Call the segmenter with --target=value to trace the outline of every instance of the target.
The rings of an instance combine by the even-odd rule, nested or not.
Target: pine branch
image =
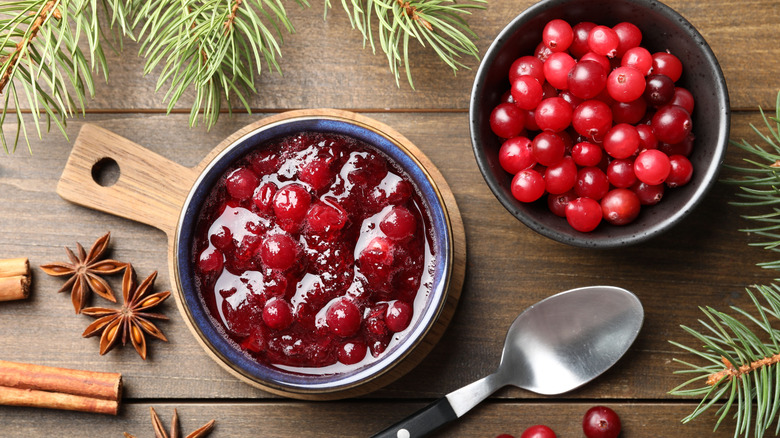
[[[674,345],[706,361],[709,365],[697,365],[674,358],[675,362],[686,367],[674,374],[694,374],[694,377],[670,391],[671,395],[686,396],[703,396],[702,400],[692,413],[683,419],[683,423],[687,423],[698,417],[719,401],[727,399],[724,405],[718,410],[715,431],[737,402],[736,411],[732,416],[736,419],[735,436],[762,438],[775,421],[779,430],[778,412],[780,406],[780,330],[773,327],[780,317],[780,286],[754,286],[764,300],[763,305],[750,289],[745,290],[757,309],[752,314],[735,307],[730,307],[736,316],[709,308],[701,309],[710,322],[699,321],[706,329],[704,334],[685,326],[681,327],[700,342],[700,349],[669,341]],[[763,340],[756,333],[763,334]],[[742,322],[738,316],[749,323]]]
[[[31,107],[29,114],[40,138],[41,117],[46,119],[46,131],[50,129],[52,120],[66,138],[65,127],[68,117],[72,117],[76,111],[84,112],[86,96],[94,96],[94,80],[92,74],[102,69],[107,76],[107,67],[101,44],[101,30],[98,11],[99,3],[110,16],[110,21],[126,29],[123,21],[126,5],[120,0],[20,0],[0,3],[0,93],[4,95],[2,115],[0,115],[0,140],[6,153],[14,152],[22,135],[29,150],[30,144],[25,122],[25,112],[21,102],[23,96]],[[4,122],[10,110],[16,115],[16,134],[10,149]],[[80,35],[85,35],[88,43],[87,55],[78,46]]]
[[[455,72],[460,68],[469,68],[459,60],[463,56],[470,56],[479,59],[478,50],[473,41],[478,38],[461,16],[471,14],[470,9],[484,9],[485,0],[472,0],[472,3],[457,3],[451,0],[349,0],[342,0],[342,5],[349,17],[353,28],[361,32],[365,45],[366,41],[375,53],[374,33],[377,33],[380,47],[387,57],[389,66],[398,86],[402,69],[405,73],[409,84],[414,88],[409,61],[409,45],[413,39],[423,46],[428,45],[441,60]],[[331,5],[330,0],[326,0],[326,14]],[[377,22],[375,31],[373,22],[374,18]]]

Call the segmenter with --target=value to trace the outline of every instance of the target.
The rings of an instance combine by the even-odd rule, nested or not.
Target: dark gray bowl
[[[692,25],[675,11],[660,2],[645,0],[544,0],[530,7],[509,23],[498,35],[487,51],[477,73],[471,94],[469,115],[472,145],[479,168],[491,190],[508,211],[533,230],[556,241],[580,247],[609,248],[633,244],[644,241],[669,229],[690,213],[714,183],[724,156],[729,135],[730,113],[727,88],[720,66],[706,41]],[[514,199],[510,190],[512,176],[501,168],[497,155],[502,142],[489,128],[489,114],[509,88],[508,71],[511,63],[520,56],[532,55],[546,23],[556,17],[566,20],[573,25],[584,20],[610,26],[626,20],[638,26],[643,34],[642,46],[653,52],[668,50],[683,62],[683,75],[677,83],[692,92],[696,102],[693,117],[693,129],[696,139],[693,152],[689,158],[694,166],[694,173],[691,181],[684,187],[666,190],[663,200],[655,206],[643,207],[639,217],[630,225],[614,226],[604,222],[591,233],[581,233],[571,228],[564,218],[556,216],[548,210],[545,197],[535,203],[525,204]]]

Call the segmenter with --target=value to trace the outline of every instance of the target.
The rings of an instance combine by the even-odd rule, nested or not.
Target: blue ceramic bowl
[[[277,394],[306,399],[331,399],[358,395],[380,387],[401,375],[397,368],[402,362],[416,364],[424,356],[441,333],[434,328],[445,307],[452,268],[453,245],[449,215],[436,184],[417,158],[408,152],[402,143],[365,124],[330,115],[338,112],[323,109],[324,116],[292,116],[260,127],[246,133],[220,152],[205,168],[193,186],[181,212],[175,244],[175,266],[180,298],[189,324],[205,348],[218,363],[248,383]],[[205,199],[220,177],[230,165],[265,142],[301,132],[316,132],[338,134],[352,137],[372,146],[405,170],[415,186],[430,215],[434,250],[436,257],[433,285],[427,296],[422,298],[422,307],[401,339],[394,343],[374,362],[354,370],[320,375],[299,374],[259,363],[246,354],[224,335],[216,321],[211,317],[203,299],[194,287],[193,256],[192,251],[195,225]]]
[[[703,37],[688,21],[666,5],[654,0],[543,0],[528,8],[509,23],[497,36],[487,51],[477,73],[471,94],[469,116],[471,141],[478,166],[489,187],[504,207],[518,219],[534,231],[559,242],[581,247],[607,248],[624,246],[644,241],[662,233],[681,221],[699,204],[715,181],[726,150],[729,135],[730,115],[728,94],[724,77],[716,58]],[[508,71],[512,62],[520,56],[533,55],[546,23],[555,18],[564,19],[573,25],[584,20],[609,26],[625,21],[635,24],[643,33],[642,46],[653,52],[668,50],[683,62],[683,75],[677,84],[688,89],[694,95],[693,132],[696,138],[693,153],[689,158],[694,166],[693,178],[686,186],[666,191],[663,200],[657,205],[643,208],[637,220],[625,226],[613,226],[604,222],[591,233],[581,233],[571,228],[566,221],[550,212],[545,197],[534,203],[522,203],[514,199],[510,190],[512,176],[501,168],[497,155],[502,142],[490,129],[489,116],[505,91],[509,90]]]

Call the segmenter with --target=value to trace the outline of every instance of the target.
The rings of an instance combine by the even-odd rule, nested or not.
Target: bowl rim
[[[292,111],[267,118],[272,119],[246,131],[209,156],[189,191],[181,210],[174,235],[173,247],[174,257],[173,266],[176,285],[177,302],[187,324],[206,351],[224,368],[250,385],[281,395],[302,398],[326,393],[331,398],[359,395],[358,387],[376,380],[388,378],[394,380],[401,375],[387,377],[403,362],[410,358],[435,331],[449,301],[453,279],[454,240],[451,214],[439,186],[430,171],[404,143],[412,144],[391,129],[372,119],[341,111],[324,110]],[[433,241],[441,242],[441,247],[436,249],[436,266],[444,262],[439,279],[430,290],[417,326],[403,337],[390,353],[365,366],[347,374],[349,378],[337,386],[329,382],[314,385],[265,380],[241,367],[214,345],[195,316],[186,295],[182,277],[181,264],[189,262],[181,258],[182,251],[188,252],[187,243],[182,238],[189,208],[208,174],[221,166],[220,173],[238,157],[245,155],[251,146],[236,156],[230,155],[258,134],[281,126],[303,122],[314,122],[320,120],[329,121],[346,125],[380,137],[407,158],[421,174],[424,182],[435,196],[430,199],[423,196],[431,215],[440,214],[444,230],[439,230],[431,224]],[[407,164],[400,163],[382,148],[366,140],[361,140],[379,151],[398,166],[408,172]],[[214,329],[210,314],[201,322]],[[275,134],[262,141],[267,141],[284,136],[284,134]],[[413,179],[419,190],[424,191],[417,180]],[[268,369],[267,365],[255,361],[260,367]],[[423,357],[430,351],[428,347],[423,353]],[[441,333],[435,333],[437,341]]]
[[[717,80],[714,89],[718,104],[718,113],[722,119],[718,127],[713,157],[702,178],[702,182],[679,209],[661,221],[632,235],[607,237],[596,240],[589,238],[589,233],[563,233],[549,227],[542,222],[518,209],[517,202],[503,191],[503,185],[492,176],[492,169],[488,163],[486,154],[479,138],[479,116],[476,103],[482,98],[484,87],[484,77],[508,38],[518,31],[527,21],[549,9],[573,2],[589,2],[589,0],[542,0],[529,7],[514,18],[499,33],[488,48],[476,73],[469,101],[469,126],[472,148],[479,170],[491,191],[507,211],[535,232],[556,241],[573,246],[587,248],[613,248],[631,245],[643,242],[667,231],[686,217],[701,203],[706,194],[715,183],[724,159],[729,139],[731,110],[727,86],[723,72],[711,48],[704,38],[690,22],[672,8],[657,0],[620,0],[624,3],[646,8],[651,7],[674,23],[695,42]]]

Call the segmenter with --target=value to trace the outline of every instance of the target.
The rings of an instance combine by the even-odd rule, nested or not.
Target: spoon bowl
[[[599,376],[616,363],[632,345],[642,326],[645,313],[638,298],[628,290],[611,286],[591,286],[561,292],[531,306],[515,319],[507,334],[500,364],[496,372],[451,393],[427,407],[376,435],[375,438],[421,437],[460,417],[500,388],[511,385],[544,395],[560,394],[577,388]]]

